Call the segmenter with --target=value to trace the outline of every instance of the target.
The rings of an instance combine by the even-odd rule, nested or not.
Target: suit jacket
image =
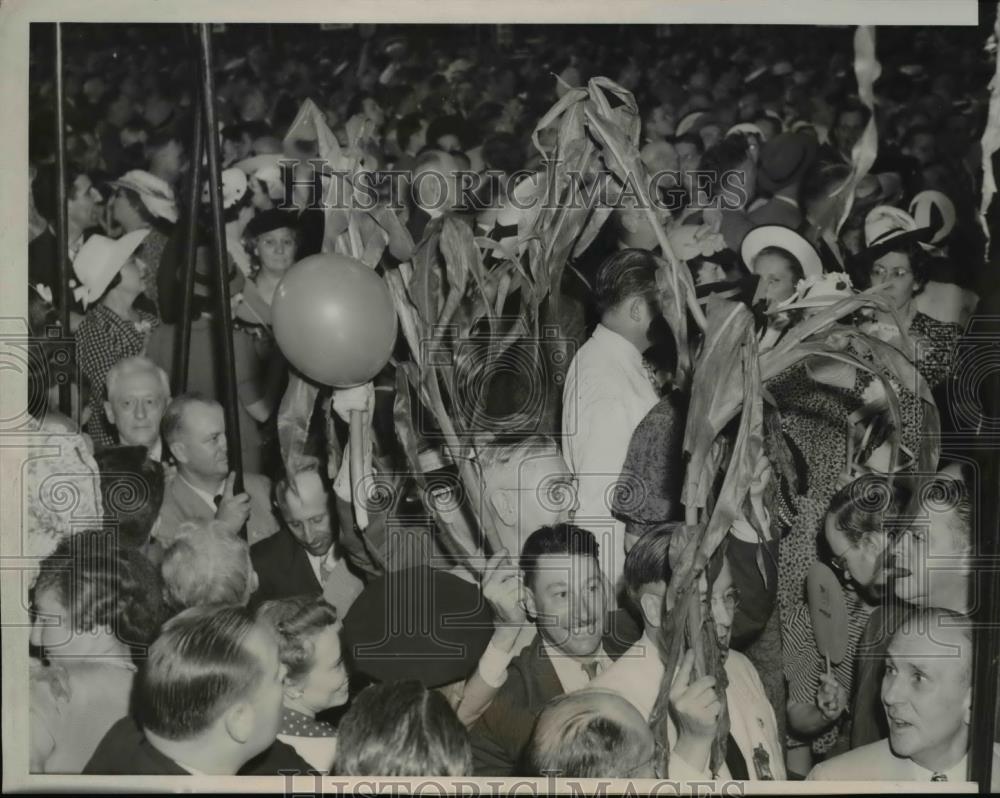
[[[506,681],[471,731],[475,776],[507,776],[514,775],[538,714],[551,699],[563,694],[563,689],[552,663],[546,652],[541,635],[537,635],[534,640],[509,664]]]
[[[118,721],[107,733],[98,745],[97,749],[83,770],[83,774],[118,775],[192,775],[177,763],[155,748],[147,739],[139,726],[130,715]],[[237,775],[276,776],[284,773],[303,774],[313,772],[309,764],[296,753],[295,749],[277,739],[269,748],[249,761],[238,771]]]
[[[176,474],[166,486],[154,536],[166,549],[176,537],[181,524],[188,521],[212,521],[216,514],[199,495]],[[271,510],[270,495],[270,481],[263,475],[247,473],[245,477],[245,490],[250,496],[251,511],[247,524],[248,541],[252,544],[274,534],[278,528],[278,522]]]
[[[562,685],[544,645],[542,635],[537,635],[508,666],[507,679],[491,703],[471,730],[475,776],[502,776],[517,775],[523,750],[529,740],[536,718],[548,702],[564,692]],[[634,643],[641,631],[634,621],[626,612],[619,610],[609,616],[608,629],[604,637],[603,648],[610,658],[616,659]]]
[[[307,594],[321,594],[337,609],[339,618],[343,618],[353,602],[362,591],[364,584],[350,569],[346,561],[342,560],[332,574],[326,585],[320,585],[306,552],[286,527],[282,526],[276,534],[251,546],[251,560],[258,577],[259,585],[251,600],[252,605],[256,606],[265,601]]]

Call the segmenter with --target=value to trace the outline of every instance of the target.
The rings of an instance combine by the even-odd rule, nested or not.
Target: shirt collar
[[[634,345],[621,335],[599,323],[592,334],[592,339],[597,341],[603,348],[619,356],[625,357],[641,367],[643,360],[642,353]]]
[[[542,642],[546,655],[551,662],[561,685],[566,692],[576,689],[576,685],[585,686],[586,682],[586,675],[582,668],[582,663],[578,660],[565,655],[547,640],[543,638]],[[602,662],[602,672],[607,669],[611,661],[602,644],[594,654],[593,659]]]
[[[910,762],[915,772],[919,774],[915,780],[922,781],[930,781],[932,776],[936,773],[945,773],[949,782],[964,782],[969,780],[967,761],[967,755],[961,758],[961,760],[952,767],[944,771],[937,771],[931,770],[920,765],[912,760]]]

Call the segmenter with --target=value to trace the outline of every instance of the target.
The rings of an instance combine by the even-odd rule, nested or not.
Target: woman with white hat
[[[804,279],[817,277],[822,274],[822,263],[814,247],[804,238],[789,228],[777,225],[766,225],[752,229],[744,239],[741,246],[741,256],[749,271],[760,278],[752,303],[764,302],[767,310],[773,310],[788,302],[796,294],[796,286]],[[787,316],[771,316],[767,328],[761,336],[760,345],[763,350],[774,345],[787,325]]]
[[[919,227],[915,219],[903,210],[890,206],[879,206],[870,211],[865,221],[866,248],[861,255],[861,264],[870,282],[890,304],[892,311],[876,311],[870,321],[861,325],[864,331],[900,346],[908,339],[911,345],[908,354],[931,390],[942,384],[950,374],[961,329],[957,324],[938,321],[918,309],[917,300],[929,280],[931,267],[930,243],[935,237],[935,227]],[[923,402],[914,395],[911,387],[897,384],[902,418],[902,445],[915,453],[919,445],[924,410]],[[872,376],[866,372],[858,375],[858,387],[879,390]]]
[[[141,170],[131,170],[110,185],[115,191],[110,207],[111,218],[126,234],[145,229],[149,234],[141,243],[138,255],[147,267],[143,274],[144,294],[152,302],[157,314],[163,319],[172,315],[161,307],[160,290],[160,274],[163,269],[163,278],[170,279],[175,271],[167,261],[169,257],[168,248],[178,216],[178,211],[173,191],[165,181],[148,172]]]
[[[159,322],[158,317],[136,308],[136,301],[144,293],[145,283],[143,277],[147,267],[138,256],[137,250],[151,231],[147,228],[128,233],[116,240],[95,234],[83,246],[73,263],[73,268],[80,285],[74,290],[87,311],[75,335],[80,367],[90,380],[92,389],[91,401],[92,413],[86,428],[97,447],[115,444],[114,433],[103,412],[106,390],[105,382],[108,371],[120,360],[143,354],[151,331]]]

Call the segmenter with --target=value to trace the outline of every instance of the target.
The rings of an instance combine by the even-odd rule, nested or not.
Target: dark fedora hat
[[[474,671],[494,632],[491,610],[482,596],[479,586],[448,572],[423,565],[390,572],[370,583],[356,599],[344,619],[343,632],[347,655],[355,670],[376,681],[419,680],[428,688],[438,687],[468,678]]]
[[[798,181],[812,165],[818,152],[818,143],[815,137],[800,132],[781,133],[765,143],[761,148],[758,175],[758,181],[761,189],[770,193],[774,193],[781,189]]]

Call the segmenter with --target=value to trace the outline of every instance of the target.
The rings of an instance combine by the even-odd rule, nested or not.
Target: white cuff
[[[507,680],[507,669],[513,658],[512,653],[503,651],[495,646],[491,641],[487,646],[479,661],[478,670],[481,677],[486,684],[498,690]]]

